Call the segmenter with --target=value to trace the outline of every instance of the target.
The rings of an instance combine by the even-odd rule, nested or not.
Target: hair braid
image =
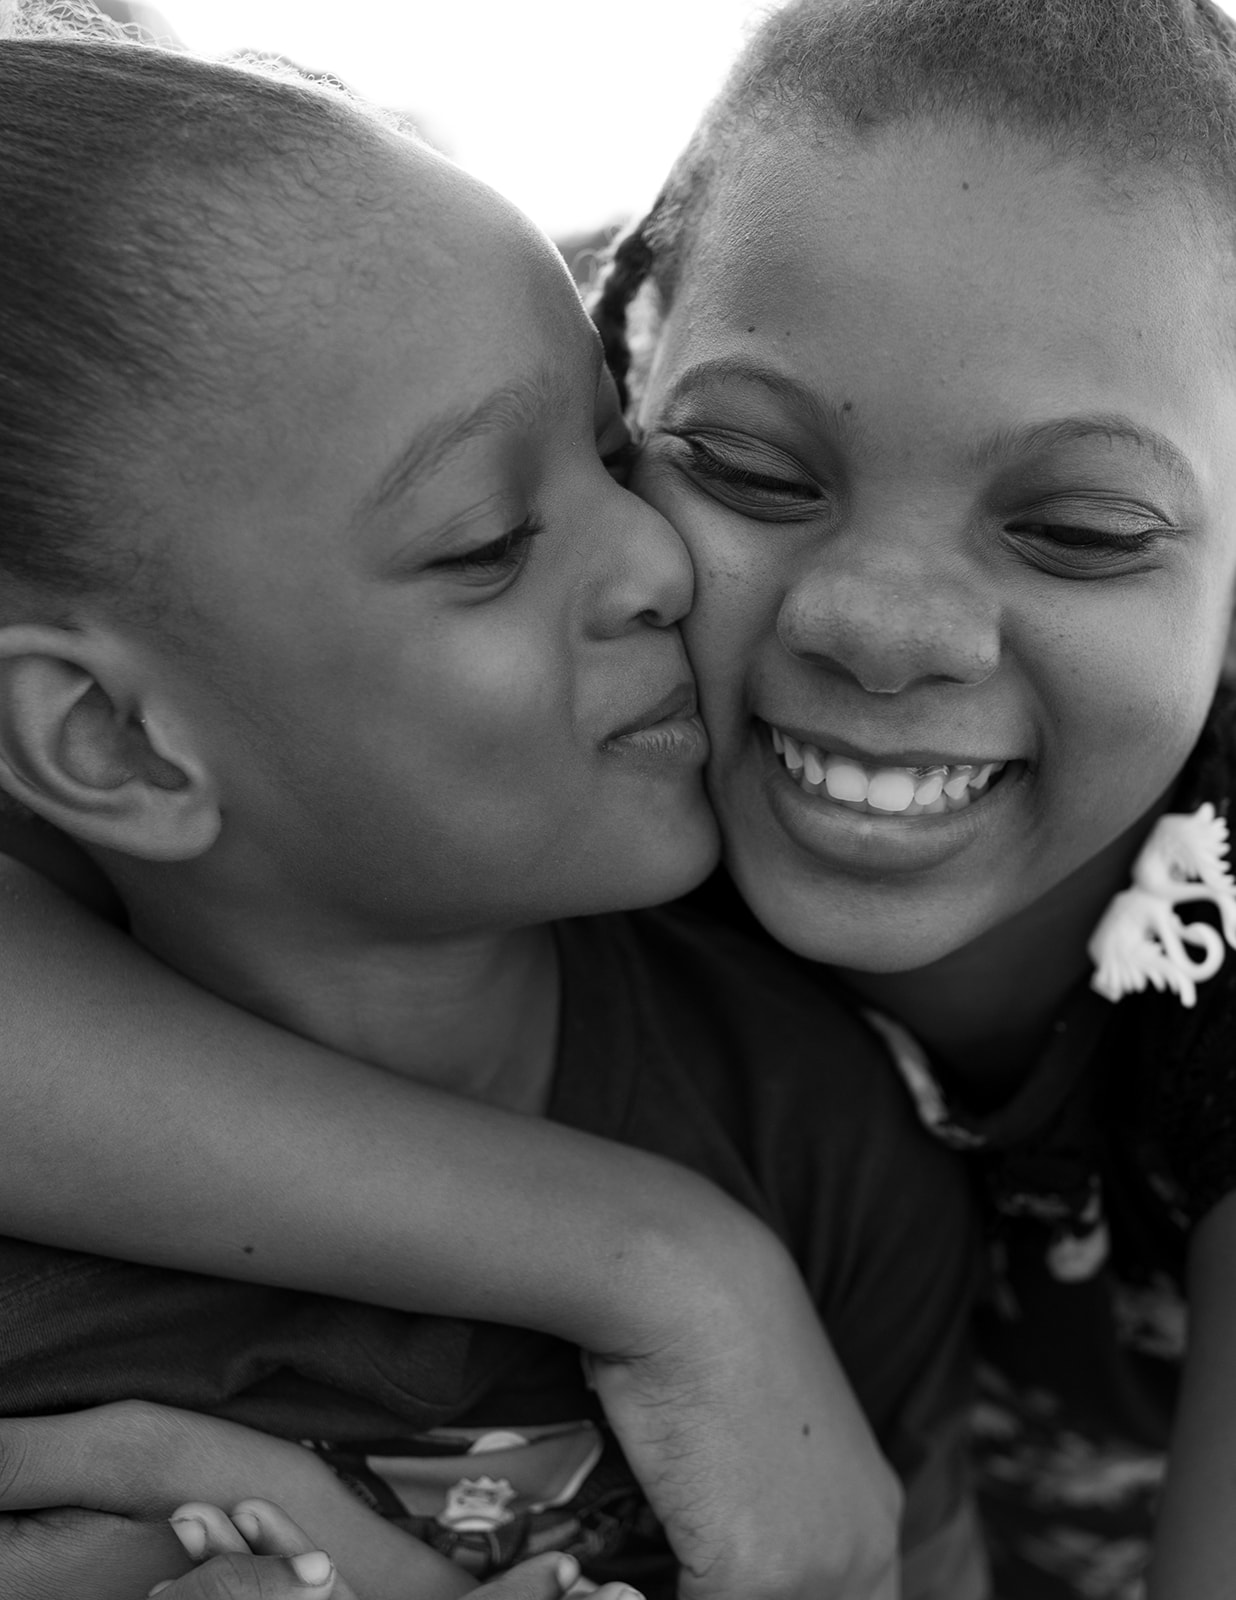
[[[650,224],[657,213],[655,205],[649,215],[614,242],[599,278],[589,309],[601,338],[606,360],[618,390],[621,405],[625,411],[629,400],[628,376],[631,364],[631,353],[628,337],[628,309],[632,300],[652,273],[656,258],[650,236]]]

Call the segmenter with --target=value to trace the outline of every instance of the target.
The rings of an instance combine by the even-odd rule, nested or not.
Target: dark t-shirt
[[[888,1456],[907,1484],[906,1546],[923,1547],[956,1521],[966,1501],[961,1429],[969,1382],[966,1325],[975,1258],[970,1197],[954,1157],[926,1137],[876,1035],[790,957],[689,908],[564,924],[560,931],[564,986],[560,1057],[549,1115],[570,1125],[667,1155],[702,1172],[769,1221],[797,1258],[838,1354]],[[553,1339],[517,1330],[423,1316],[0,1240],[0,1412],[29,1415],[134,1396],[209,1412],[316,1445],[365,1498],[480,1574],[545,1547],[571,1549],[598,1581],[616,1573],[654,1593],[672,1590],[673,1564],[584,1383],[577,1351]]]

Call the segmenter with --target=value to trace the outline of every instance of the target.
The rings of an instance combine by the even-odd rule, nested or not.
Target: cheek
[[[433,702],[425,709],[449,740],[462,745],[477,737],[496,748],[529,749],[529,743],[560,741],[570,721],[574,699],[572,665],[544,634],[528,628],[511,629],[498,625],[472,630],[434,660],[432,676],[413,667],[409,680]]]
[[[724,512],[700,498],[683,494],[663,495],[653,501],[679,532],[689,553],[695,577],[693,606],[682,625],[684,639],[705,707],[740,676],[747,657],[760,640],[775,634],[778,611],[789,577],[785,561],[787,540],[777,540],[777,530],[766,531]]]
[[[1070,791],[1075,804],[1100,806],[1096,816],[1128,821],[1155,802],[1173,782],[1198,736],[1214,694],[1226,630],[1226,601],[1221,612],[1205,585],[1187,575],[1162,572],[1122,592],[1093,585],[1060,594],[1053,609],[1043,608],[1012,646],[1037,690],[1043,717],[1049,795]]]

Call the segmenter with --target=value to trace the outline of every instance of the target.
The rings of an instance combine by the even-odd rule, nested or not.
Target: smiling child
[[[1145,1568],[1185,1322],[1180,1290],[1188,1276],[1193,1334],[1151,1595],[1226,1595],[1236,1554],[1223,1501],[1233,1458],[1230,1269],[1236,1153],[1230,1133],[1233,991],[1226,975],[1203,987],[1191,1017],[1189,975],[1152,939],[1143,968],[1179,989],[1111,1004],[1091,991],[1089,938],[1162,813],[1182,813],[1196,834],[1233,791],[1232,710],[1215,692],[1231,626],[1236,558],[1236,406],[1232,337],[1232,151],[1236,146],[1236,37],[1209,3],[860,3],[790,5],[757,39],[652,211],[622,245],[601,309],[617,371],[627,372],[628,325],[637,338],[636,415],[646,438],[636,484],[688,541],[698,579],[687,635],[713,748],[709,780],[733,881],[775,939],[842,974],[860,1002],[878,1009],[928,1123],[984,1173],[997,1228],[980,1451],[999,1595],[1132,1595]],[[1174,895],[1195,872],[1181,861],[1166,874]],[[1215,895],[1232,900],[1220,863]]]

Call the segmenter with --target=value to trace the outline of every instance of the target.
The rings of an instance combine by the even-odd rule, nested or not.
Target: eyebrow
[[[983,440],[973,454],[974,465],[981,468],[993,465],[1006,458],[1097,437],[1111,442],[1120,441],[1150,453],[1158,464],[1185,488],[1196,489],[1196,476],[1186,455],[1163,434],[1138,424],[1130,417],[1116,412],[1059,419],[1012,429],[998,429]]]
[[[714,357],[689,368],[671,388],[667,398],[667,406],[689,397],[698,390],[732,379],[754,383],[766,389],[778,399],[804,410],[821,430],[836,433],[852,430],[854,425],[847,406],[825,400],[801,380],[752,360],[740,357]]]
[[[1146,451],[1185,488],[1196,489],[1196,477],[1187,456],[1165,435],[1136,423],[1132,418],[1118,412],[1057,419],[993,432],[978,445],[971,457],[976,468],[990,467],[1005,458],[1097,437],[1129,443]],[[800,380],[755,361],[740,357],[715,357],[692,367],[673,385],[667,397],[667,406],[711,385],[733,379],[756,383],[783,401],[804,410],[821,430],[833,434],[854,433],[858,426],[845,405],[825,399]]]
[[[525,426],[562,398],[563,388],[561,378],[543,370],[533,375],[517,379],[496,389],[475,404],[449,409],[416,433],[383,474],[375,489],[365,496],[358,507],[355,520],[363,521],[385,510],[442,470],[467,444],[508,427]]]

